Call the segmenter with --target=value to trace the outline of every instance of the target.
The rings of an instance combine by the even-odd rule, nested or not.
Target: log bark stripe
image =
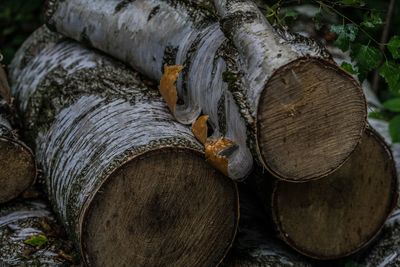
[[[145,86],[139,75],[128,67],[62,37],[47,39],[48,30],[42,27],[28,39],[12,64],[13,93],[16,97],[19,109],[24,114],[23,121],[28,137],[35,145],[38,160],[46,177],[47,192],[55,210],[80,249],[85,263],[90,266],[123,266],[127,264],[138,266],[151,266],[163,263],[187,266],[214,266],[219,264],[229,248],[236,232],[238,211],[236,184],[206,164],[203,157],[202,145],[196,141],[189,128],[175,121],[156,89]],[[24,57],[26,49],[37,52],[25,66],[18,60]],[[187,257],[176,257],[175,254],[191,255]],[[43,48],[37,49],[37,44],[44,44]]]
[[[201,113],[209,115],[214,139],[223,136],[238,144],[238,149],[229,155],[228,175],[235,180],[245,179],[253,167],[252,155],[269,170],[282,180],[303,181],[321,178],[331,173],[344,163],[359,142],[366,123],[366,105],[359,85],[349,76],[332,62],[325,50],[314,42],[272,28],[252,1],[213,1],[217,9],[210,13],[203,2],[198,5],[188,1],[137,0],[123,6],[121,1],[102,1],[94,3],[87,0],[71,0],[65,1],[49,0],[48,24],[54,29],[67,36],[95,47],[129,64],[149,78],[157,81],[161,79],[164,64],[185,66],[177,83],[178,97],[182,103],[178,104],[174,113],[175,118],[182,123],[191,124]],[[121,8],[114,12],[116,6]]]

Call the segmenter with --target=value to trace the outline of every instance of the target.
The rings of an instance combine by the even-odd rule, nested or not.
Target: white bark
[[[73,0],[64,2],[50,1],[48,12],[50,17],[49,24],[60,32],[76,40],[87,42],[91,45],[129,64],[153,80],[160,81],[164,64],[175,65],[184,65],[185,69],[177,83],[178,95],[185,103],[176,107],[175,118],[182,123],[190,124],[202,113],[209,115],[209,121],[214,131],[214,137],[224,136],[238,144],[238,149],[228,156],[229,160],[228,171],[230,177],[234,179],[244,178],[252,168],[252,158],[250,150],[247,145],[249,141],[246,135],[246,122],[241,115],[247,113],[245,104],[239,106],[235,98],[235,93],[229,91],[227,83],[223,81],[223,73],[228,70],[227,63],[222,54],[223,46],[227,45],[227,40],[220,29],[219,24],[215,17],[204,9],[200,13],[199,6],[191,2],[179,1],[141,0],[131,2],[102,0],[102,1]],[[250,115],[247,119],[252,120]]]
[[[202,153],[202,147],[194,138],[189,128],[175,121],[156,90],[149,90],[141,81],[137,73],[117,62],[91,51],[72,41],[55,38],[48,39],[48,31],[42,27],[26,41],[11,66],[11,77],[14,82],[12,91],[18,101],[20,111],[24,114],[24,125],[35,145],[38,160],[46,177],[46,183],[48,194],[53,206],[68,229],[79,243],[82,227],[82,209],[109,175],[117,168],[134,157],[149,151],[166,147],[179,147]],[[26,51],[36,52],[25,64],[20,63]]]
[[[237,148],[228,155],[228,173],[231,178],[237,180],[246,178],[253,166],[252,155],[267,168],[279,175],[280,173],[265,163],[260,151],[257,134],[257,116],[260,95],[265,88],[267,82],[277,70],[296,60],[312,58],[331,64],[330,56],[313,41],[272,28],[258,9],[251,1],[214,1],[221,20],[221,25],[207,1],[203,1],[196,4],[191,1],[161,0],[111,1],[70,0],[66,1],[50,0],[46,12],[48,23],[52,28],[69,37],[89,44],[127,63],[153,80],[160,81],[164,64],[175,65],[184,65],[184,69],[177,82],[178,95],[183,104],[179,101],[174,115],[177,120],[189,125],[202,113],[208,115],[214,138],[223,136],[238,144]],[[342,163],[351,151],[347,147],[342,160],[338,160]],[[337,166],[329,166],[322,176]],[[355,113],[362,114],[359,104]],[[362,102],[361,92],[358,101]],[[349,147],[354,148],[357,141]]]
[[[267,82],[276,70],[289,63],[303,57],[314,57],[329,61],[331,58],[329,54],[326,50],[311,39],[303,38],[300,36],[290,34],[289,32],[273,28],[269,23],[253,1],[229,0],[214,0],[215,6],[221,18],[224,32],[233,42],[239,52],[240,60],[240,69],[245,73],[245,77],[249,85],[249,89],[246,93],[251,108],[252,117],[256,116],[259,98]]]

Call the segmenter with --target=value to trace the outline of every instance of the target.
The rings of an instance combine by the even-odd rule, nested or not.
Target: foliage
[[[351,43],[354,42],[358,33],[358,28],[353,24],[345,24],[341,25],[332,25],[330,28],[331,31],[337,34],[337,38],[335,42],[335,45],[344,51],[347,51],[349,48]]]
[[[42,247],[48,243],[48,240],[46,236],[44,235],[42,235],[38,234],[40,235],[35,235],[30,237],[24,241],[24,243],[29,245],[35,247],[39,248]]]
[[[400,98],[400,9],[399,4],[395,7],[389,40],[382,44],[378,41],[385,26],[385,19],[388,8],[388,1],[360,0],[328,0],[324,1],[318,0],[270,0],[263,0],[267,4],[265,13],[268,20],[281,25],[287,25],[298,20],[299,14],[292,6],[300,4],[312,4],[318,6],[320,10],[314,17],[316,28],[322,32],[334,34],[333,44],[344,51],[349,51],[353,62],[343,62],[342,68],[352,74],[356,74],[361,81],[372,76],[376,70],[386,83],[380,85],[379,95],[384,102],[393,98]],[[29,35],[33,31],[43,23],[41,15],[44,0],[0,0],[0,53],[4,55],[4,63],[8,64],[18,48]],[[393,109],[393,102],[390,109],[386,103],[380,114],[372,114],[372,116],[390,120],[392,135],[394,141],[400,140],[400,131],[396,132],[396,129],[400,129],[400,120],[396,118],[400,113],[400,105]],[[339,18],[339,23],[329,23],[324,19],[330,15],[334,15]],[[280,12],[282,8],[286,8],[284,12]]]
[[[43,0],[0,0],[0,52],[4,57],[4,63],[8,64],[16,51],[22,43],[35,29],[41,25],[43,21],[41,17]]]
[[[389,1],[355,0],[339,0],[323,1],[319,0],[301,1],[281,0],[279,1],[265,1],[269,7],[266,8],[266,17],[273,23],[285,27],[295,23],[300,14],[292,12],[294,5],[309,4],[319,7],[319,12],[314,15],[313,19],[315,26],[326,42],[331,44],[350,54],[351,62],[343,62],[341,67],[348,72],[358,77],[361,82],[368,78],[370,82],[376,72],[384,82],[380,84],[378,94],[384,103],[381,111],[372,113],[370,117],[389,120],[390,130],[393,142],[400,142],[400,17],[400,6],[395,4],[392,14],[392,20],[390,24],[384,25],[389,9]],[[382,33],[386,28],[390,30],[386,40],[382,40]],[[327,20],[327,16],[333,16],[337,18],[335,22]]]

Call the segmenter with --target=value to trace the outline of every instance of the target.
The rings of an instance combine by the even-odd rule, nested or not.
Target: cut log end
[[[1,187],[0,192],[0,203],[6,202],[18,196],[30,186],[33,184],[36,176],[36,167],[34,158],[30,150],[20,143],[7,138],[0,138],[0,183]]]
[[[333,259],[349,255],[356,252],[370,242],[377,234],[396,203],[397,195],[397,180],[392,157],[382,140],[373,131],[367,130],[362,139],[362,145],[358,146],[347,162],[336,172],[325,179],[306,183],[295,183],[279,182],[273,196],[274,207],[273,216],[283,239],[301,253],[317,259]]]
[[[266,167],[279,178],[290,181],[302,181],[313,180],[323,177],[336,170],[349,156],[360,140],[366,123],[366,104],[361,90],[358,84],[350,77],[331,63],[317,59],[303,58],[287,65],[276,71],[261,94],[257,119],[258,147]]]
[[[167,148],[147,153],[126,163],[112,174],[108,180],[103,184],[86,209],[83,227],[82,242],[84,259],[89,266],[131,266],[133,262],[135,266],[216,266],[223,258],[232,244],[226,240],[233,241],[237,225],[238,207],[237,189],[234,183],[207,165],[201,155],[187,149]]]

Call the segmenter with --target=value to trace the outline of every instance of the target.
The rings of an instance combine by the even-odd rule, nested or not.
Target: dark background
[[[4,57],[3,63],[8,64],[16,51],[25,39],[37,28],[43,23],[42,14],[42,10],[43,0],[0,0],[0,51]]]
[[[0,0],[0,51],[4,57],[3,64],[8,64],[11,60],[15,52],[22,43],[29,35],[33,31],[43,23],[43,17],[42,15],[44,0]],[[389,0],[382,1],[374,0],[365,0],[366,6],[361,8],[337,6],[338,10],[344,14],[349,18],[356,22],[361,22],[369,9],[373,9],[377,10],[384,21],[388,10]],[[389,40],[391,36],[400,34],[400,5],[396,4],[393,13],[392,20],[390,24]],[[264,0],[267,4],[271,6],[279,2],[282,7],[304,3],[310,3],[318,5],[318,1],[314,0],[309,1],[289,0],[282,0],[278,1]],[[375,30],[371,34],[376,40],[380,40],[383,26]],[[385,90],[385,83],[380,83],[380,93]],[[340,1],[325,1],[322,2],[332,4]],[[366,44],[369,40],[365,40]]]

